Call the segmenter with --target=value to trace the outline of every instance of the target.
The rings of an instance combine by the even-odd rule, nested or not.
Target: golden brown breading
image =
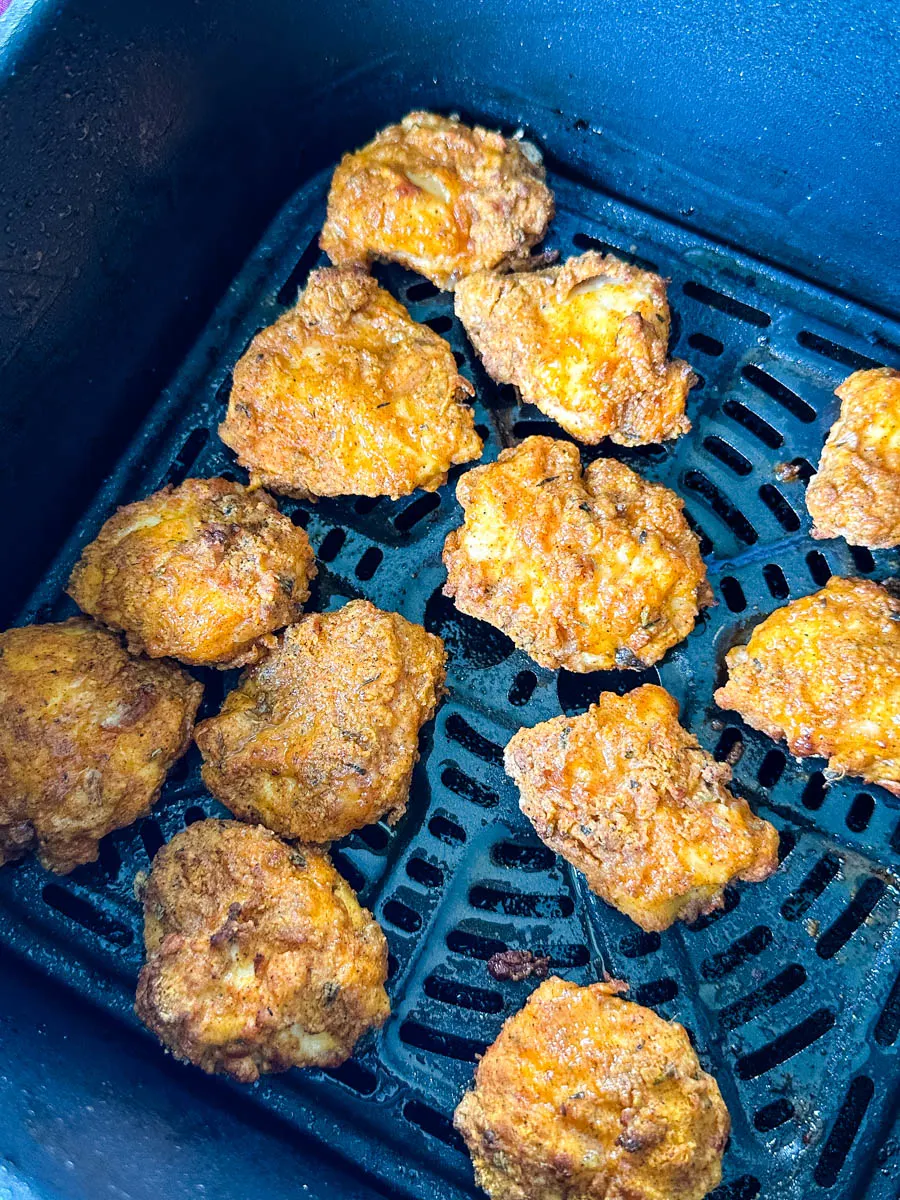
[[[835,390],[842,402],[839,419],[832,427],[823,450],[817,474],[809,482],[805,499],[814,522],[812,535],[817,538],[844,537],[850,544],[879,549],[900,546],[900,371],[884,368],[855,372]]]
[[[524,402],[534,404],[576,438],[593,445],[606,437],[629,447],[676,437],[691,429],[685,413],[686,396],[695,379],[687,362],[666,359],[671,321],[663,279],[610,256],[592,251],[545,270],[511,273],[484,271],[467,277],[456,289],[455,308],[488,373],[498,382],[516,385]]]
[[[413,767],[417,760],[419,728],[434,715],[443,686],[445,657],[442,640],[395,613],[382,612],[368,601],[353,601],[336,612],[308,616],[284,632],[277,649],[261,664],[247,672],[226,699],[220,714],[198,725],[196,739],[204,758],[203,779],[210,791],[240,819],[261,822],[283,836],[321,844],[385,817],[393,824],[405,810]]]
[[[829,758],[828,768],[835,776],[858,775],[900,796],[900,599],[871,580],[832,577],[823,590],[779,608],[754,629],[747,646],[736,646],[727,653],[728,681],[714,695],[721,708],[736,709],[748,724],[774,738],[785,738],[792,753],[800,757],[819,755]]]
[[[578,450],[572,444],[543,437],[529,437],[520,445],[502,452],[497,462],[468,471],[458,483],[457,497],[465,511],[465,524],[447,537],[443,558],[449,574],[445,590],[461,611],[499,627],[542,666],[584,672],[616,667],[638,669],[654,663],[692,630],[700,607],[713,601],[696,538],[683,517],[683,501],[667,488],[647,482],[616,460],[597,460],[582,474]]]
[[[420,488],[431,491],[445,483],[450,466],[478,458],[483,450],[466,397],[474,394],[471,384],[458,374],[450,346],[427,326],[414,322],[405,308],[359,267],[313,270],[296,306],[256,336],[236,366],[227,415],[218,434],[255,478],[280,493],[301,498],[349,494],[401,498]]]
[[[729,793],[730,767],[716,762],[678,722],[678,703],[661,687],[646,684],[622,697],[605,691],[583,716],[561,716],[519,731],[506,746],[505,768],[521,789],[520,805],[544,842],[584,873],[592,890],[648,931],[666,930],[676,919],[690,921],[721,906],[724,886],[735,878],[756,882],[767,878],[777,867],[778,836],[774,827],[754,815],[745,801]]]
[[[157,657],[170,656],[192,665],[235,667],[255,662],[273,641],[272,632],[295,620],[309,594],[309,582],[317,571],[307,534],[279,512],[271,496],[222,479],[188,479],[176,488],[167,487],[145,499],[120,508],[104,525],[95,541],[86,547],[70,578],[68,591],[84,611],[127,635],[129,650]]]
[[[128,825],[151,810],[171,766],[186,751],[203,687],[175,664],[130,658],[116,635],[83,617],[56,624],[24,626],[0,633],[0,864],[15,860],[34,848],[44,867],[62,874],[97,858],[99,840],[111,831]]]
[[[370,263],[375,259],[398,261],[449,291],[466,274],[523,257],[543,236],[553,215],[553,197],[545,182],[545,172],[537,150],[529,144],[430,113],[412,111],[399,124],[386,127],[363,149],[344,156],[334,175],[329,196],[327,218],[319,242],[333,263]]]
[[[387,975],[387,945],[383,932],[319,848],[287,846],[266,829],[225,820],[203,820],[181,831],[157,854],[144,893],[146,962],[137,983],[136,1013],[177,1058],[249,1084],[265,1072],[283,1071],[293,1066],[336,1066],[350,1057],[359,1038],[371,1027],[380,1027],[390,1012],[384,985]]]
[[[613,981],[582,987],[552,976],[534,991],[523,1009],[508,1019],[477,1067],[474,1088],[465,1095],[455,1113],[455,1124],[470,1149],[478,1182],[493,1200],[698,1200],[720,1184],[722,1155],[731,1125],[716,1081],[702,1070],[683,1027],[615,994],[625,986]]]

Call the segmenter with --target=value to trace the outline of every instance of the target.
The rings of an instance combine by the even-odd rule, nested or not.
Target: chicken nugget
[[[345,495],[403,497],[420,488],[430,492],[445,483],[450,466],[479,458],[483,448],[467,398],[474,394],[471,384],[459,374],[449,344],[428,327],[413,321],[406,309],[359,267],[313,270],[296,306],[258,334],[236,366],[227,415],[218,433],[254,478],[279,493],[300,498]]]
[[[835,391],[842,401],[839,419],[832,426],[823,450],[817,474],[810,480],[806,494],[807,505],[814,522],[812,533],[817,538],[842,537],[851,544],[882,550],[900,545],[900,370],[883,368],[856,372],[846,379]]]
[[[84,550],[72,574],[67,590],[82,610],[127,635],[129,649],[154,657],[171,656],[188,664],[229,668],[253,663],[273,641],[271,634],[296,618],[309,595],[309,583],[317,571],[307,535],[280,512],[271,496],[222,479],[191,479],[119,509]]]
[[[767,878],[777,867],[778,834],[773,826],[754,815],[745,801],[729,793],[730,767],[716,762],[678,722],[678,703],[661,687],[646,684],[622,697],[605,691],[583,716],[561,716],[519,731],[506,746],[504,766],[521,790],[520,806],[544,842],[584,873],[591,889],[647,931],[665,930],[677,919],[690,921],[721,906],[724,887],[735,878],[756,882]]]
[[[535,990],[524,1007],[508,1020],[477,1066],[474,1086],[463,1098],[455,1113],[455,1124],[470,1150],[478,1183],[493,1200],[701,1200],[721,1182],[721,1159],[730,1131],[729,1116],[716,1081],[702,1070],[683,1027],[617,995],[626,986],[614,981],[582,987],[553,976]]]
[[[262,823],[283,836],[318,843],[332,841],[383,817],[393,824],[405,810],[413,767],[417,760],[419,728],[434,715],[444,685],[445,655],[442,640],[396,614],[381,611],[368,601],[353,601],[334,613],[309,615],[285,631],[272,655],[243,676],[238,687],[227,696],[220,714],[198,725],[195,738],[204,758],[203,779],[210,791],[239,818]]]
[[[190,825],[159,851],[143,890],[147,960],[137,982],[136,1013],[178,1059],[250,1084],[261,1074],[308,1066],[335,1067],[350,1057],[359,1038],[369,1029],[381,1027],[390,1012],[384,985],[387,977],[387,944],[382,931],[320,849],[287,846],[265,828],[210,818]]]
[[[483,271],[469,276],[456,287],[454,306],[487,371],[497,382],[516,385],[523,402],[534,404],[580,441],[594,445],[606,437],[630,447],[677,437],[691,429],[685,413],[686,395],[696,379],[687,363],[666,358],[671,323],[665,284],[660,277],[610,256],[591,251],[546,270],[514,272]]]
[[[326,220],[320,239],[321,246],[334,264],[360,263],[368,265],[374,260],[396,261],[430,279],[439,288],[450,291],[460,279],[474,271],[525,257],[530,248],[542,238],[554,212],[553,197],[547,186],[540,155],[532,144],[427,112],[412,112],[396,125],[385,128],[363,149],[344,156],[333,176]]]
[[[444,590],[460,610],[500,628],[542,666],[580,672],[617,668],[640,669],[653,664],[691,631],[701,606],[713,602],[697,540],[683,516],[681,499],[665,486],[649,483],[617,460],[594,461],[583,474],[576,446],[544,437],[530,437],[517,446],[503,451],[495,463],[469,470],[459,481],[456,495],[465,512],[464,525],[447,536],[443,557],[449,576]]]
[[[62,875],[97,858],[99,839],[147,814],[156,800],[169,770],[189,745],[194,717],[202,695],[203,687],[175,664],[131,658],[115,634],[82,617],[55,624],[23,626],[0,633],[0,864],[16,860],[34,848],[43,866]]]
[[[785,739],[792,754],[799,757],[826,756],[831,776],[857,775],[900,796],[900,602],[895,593],[867,579],[832,577],[823,590],[779,608],[754,628],[747,646],[736,646],[727,653],[728,682],[715,692],[715,701],[722,709],[736,709],[747,723],[775,739]]]

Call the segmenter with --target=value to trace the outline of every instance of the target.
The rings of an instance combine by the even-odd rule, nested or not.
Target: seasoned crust
[[[283,836],[311,842],[327,842],[384,817],[394,823],[405,810],[413,767],[418,758],[418,730],[433,716],[443,689],[445,658],[442,640],[396,614],[383,612],[362,599],[331,613],[310,615],[285,631],[272,655],[247,673],[226,699],[220,714],[198,725],[195,738],[204,758],[203,779],[210,791],[238,817],[266,825]]]
[[[812,533],[817,538],[844,537],[850,544],[882,549],[900,545],[900,371],[882,368],[857,372],[848,377],[835,391],[842,401],[839,418],[831,428],[823,450],[817,474],[810,480],[806,494],[807,505],[814,522]]]
[[[518,731],[505,750],[505,768],[521,789],[520,805],[544,842],[585,874],[590,888],[649,932],[666,929],[677,919],[690,921],[721,906],[724,887],[732,880],[762,881],[777,868],[778,835],[773,826],[753,815],[747,803],[729,792],[730,767],[716,762],[678,722],[678,703],[661,687],[647,684],[621,697],[605,691],[583,716],[561,716]]]
[[[129,657],[117,636],[86,618],[74,618],[59,624],[25,626],[0,633],[0,864],[12,861],[35,849],[44,867],[62,874],[97,858],[99,840],[111,831],[129,825],[150,810],[172,765],[186,750],[203,688],[176,664]]]
[[[296,618],[309,595],[309,584],[317,571],[307,535],[279,511],[272,497],[220,478],[188,480],[118,509],[83,552],[70,577],[68,591],[82,610],[127,635],[129,650],[155,657],[171,656],[189,664],[227,668],[255,662],[273,640],[271,634]]]
[[[455,120],[424,112],[411,112],[397,125],[387,126],[363,149],[344,156],[334,174],[329,195],[327,217],[319,243],[334,264],[360,263],[367,265],[376,259],[397,261],[428,278],[446,291],[471,272],[521,258],[542,238],[553,215],[553,197],[546,185],[544,168],[534,147],[480,127],[470,128]]]
[[[381,930],[319,848],[290,848],[268,831],[232,821],[204,820],[187,827],[158,852],[144,890],[146,962],[138,979],[136,1005],[138,1016],[178,1058],[249,1084],[262,1073],[282,1071],[294,1066],[336,1066],[347,1060],[364,1031],[382,1026],[390,1011],[384,984],[387,977],[387,943]]]
[[[900,796],[900,727],[896,718],[900,708],[900,602],[894,593],[867,579],[832,577],[824,589],[778,609],[753,629],[748,645],[735,647],[727,653],[728,682],[714,694],[718,706],[737,710],[747,723],[775,739],[785,739],[792,754],[801,757],[820,755],[828,758],[828,770],[836,776],[858,775]]]
[[[455,1124],[471,1151],[477,1182],[493,1200],[699,1200],[720,1184],[722,1155],[731,1126],[716,1080],[702,1070],[683,1027],[617,995],[625,985],[613,982],[582,987],[552,976],[534,991],[523,1009],[508,1019],[478,1065],[473,1089],[466,1093],[456,1111]]]
[[[510,273],[483,270],[460,282],[454,297],[455,309],[492,379],[516,386],[524,402],[534,404],[580,441],[595,444],[607,437],[620,444],[634,446],[676,437],[691,429],[685,413],[686,394],[696,380],[687,362],[666,359],[671,321],[663,279],[613,257],[592,251],[545,270]]]
[[[700,607],[712,602],[697,539],[684,520],[682,500],[666,487],[649,483],[616,460],[597,460],[582,474],[578,449],[569,443],[531,436],[518,446],[503,451],[495,463],[469,470],[459,481],[456,495],[465,512],[464,525],[447,536],[443,557],[449,576],[444,590],[461,611],[499,627],[542,666],[583,672],[620,667],[638,669],[654,663],[692,630]]]
[[[467,398],[474,394],[471,384],[459,374],[450,346],[427,326],[414,322],[405,308],[360,267],[313,270],[295,307],[257,334],[235,368],[227,415],[218,434],[255,478],[277,492],[299,498],[350,494],[399,498],[419,488],[431,491],[445,483],[450,466],[478,458],[483,448]]]

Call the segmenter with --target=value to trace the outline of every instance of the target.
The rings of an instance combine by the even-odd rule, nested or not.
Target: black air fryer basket
[[[577,675],[540,669],[499,632],[460,614],[442,592],[441,545],[462,516],[453,494],[459,471],[440,492],[399,500],[343,499],[281,505],[309,533],[320,567],[309,609],[326,610],[363,596],[442,635],[449,651],[449,695],[425,732],[408,811],[395,828],[376,823],[335,845],[333,862],[384,926],[390,945],[391,1020],[343,1068],[268,1077],[247,1092],[222,1080],[210,1084],[203,1101],[242,1115],[244,1133],[219,1151],[234,1163],[232,1196],[256,1197],[256,1130],[275,1129],[296,1155],[311,1196],[325,1188],[314,1164],[320,1152],[354,1165],[346,1193],[447,1199],[475,1195],[470,1164],[450,1118],[479,1056],[535,985],[493,980],[486,960],[506,947],[545,951],[562,977],[586,983],[610,974],[630,983],[630,997],[687,1026],[703,1065],[719,1082],[734,1123],[717,1200],[887,1200],[898,1195],[896,1103],[900,1078],[900,801],[850,778],[826,785],[822,760],[799,761],[713,704],[725,652],[772,609],[821,587],[832,573],[882,579],[896,572],[897,556],[811,540],[803,493],[839,405],[832,389],[854,369],[900,363],[900,326],[873,304],[883,269],[888,310],[897,278],[851,230],[831,258],[801,260],[816,231],[768,228],[753,200],[770,184],[754,179],[748,153],[746,208],[708,199],[713,236],[703,233],[703,215],[659,203],[668,195],[712,197],[713,187],[661,162],[655,184],[632,146],[603,143],[602,115],[569,79],[554,98],[517,99],[484,63],[478,85],[463,74],[440,80],[386,62],[307,100],[306,157],[263,131],[250,159],[275,154],[283,178],[300,185],[235,275],[209,323],[187,352],[206,301],[189,296],[186,329],[158,335],[160,361],[182,362],[86,510],[36,517],[38,533],[66,525],[72,532],[15,622],[62,620],[76,610],[62,592],[74,559],[115,507],[191,475],[245,478],[215,432],[224,414],[233,366],[255,333],[293,303],[311,268],[324,262],[317,245],[332,162],[384,122],[425,103],[513,132],[521,123],[548,154],[558,213],[544,245],[565,255],[605,250],[668,277],[674,323],[671,354],[688,359],[701,379],[687,401],[692,433],[665,447],[596,449],[679,491],[702,545],[717,603],[655,670]],[[781,832],[781,867],[767,883],[729,888],[721,912],[650,935],[588,893],[579,877],[535,839],[502,768],[502,748],[515,730],[558,714],[583,712],[602,690],[624,690],[658,680],[681,702],[683,721],[715,756],[734,764],[736,789]],[[132,883],[163,843],[186,824],[224,811],[203,790],[195,747],[171,774],[154,815],[104,840],[99,861],[58,879],[30,860],[0,871],[0,939],[8,972],[27,959],[59,1001],[53,1020],[65,1026],[72,991],[146,1040],[136,1064],[159,1052],[131,1011],[141,957],[141,921]],[[549,420],[488,380],[453,314],[452,299],[410,272],[385,267],[376,273],[413,314],[450,341],[462,373],[472,380],[486,461],[532,432],[564,436]],[[107,453],[117,438],[89,415],[95,386],[103,418],[120,421],[123,443],[136,423],[115,355],[134,365],[141,347],[119,342],[121,314],[107,310],[108,338],[85,334],[94,383],[65,355],[44,365],[35,387],[71,370],[90,436]],[[73,8],[59,27],[31,33],[45,63],[62,37],[80,82],[76,30],[102,53],[120,45],[129,72],[150,28],[165,62],[170,40],[186,58],[200,54],[201,33],[174,7],[156,25],[117,30],[117,18]],[[137,1196],[158,1164],[138,1164],[122,1194],[111,1190],[102,1160],[75,1164],[70,1186],[38,1180],[23,1196]],[[96,285],[97,304],[128,294],[140,319],[139,291],[151,268],[126,256],[141,240],[136,214],[118,209],[127,227],[115,288]],[[691,10],[674,5],[668,15],[635,14],[655,48]],[[236,674],[205,671],[202,716],[215,712]],[[161,203],[171,230],[200,211],[194,190]],[[70,456],[86,452],[61,402],[48,410],[43,437],[64,423]],[[553,29],[575,62],[579,29],[543,14]],[[415,38],[415,14],[405,27],[383,14],[377,37]],[[11,423],[17,471],[42,475]],[[150,323],[174,297],[161,285],[145,302]],[[221,241],[229,265],[243,254],[244,228]],[[327,17],[307,12],[310,33],[331,46]],[[839,220],[844,184],[823,208],[823,226]],[[159,390],[152,377],[133,377],[137,404]],[[127,123],[116,145],[141,144],[141,122]],[[254,19],[249,8],[220,17],[238,32]],[[298,39],[294,13],[263,18]],[[171,1067],[165,1087],[189,1086],[190,1068]],[[27,1169],[11,1160],[8,1186],[26,1188]],[[197,227],[198,257],[184,268],[198,278],[206,233]],[[253,210],[249,199],[228,194],[232,217]],[[10,1102],[4,1151],[21,1116]],[[13,349],[41,336],[38,317]],[[205,37],[228,41],[208,13]],[[513,39],[538,54],[533,29]],[[166,234],[159,255],[169,268],[173,235]],[[253,70],[266,70],[259,46],[250,45]],[[206,254],[204,278],[224,274]],[[115,123],[113,72],[106,117]],[[216,210],[212,164],[206,203]],[[848,282],[869,304],[846,297]]]

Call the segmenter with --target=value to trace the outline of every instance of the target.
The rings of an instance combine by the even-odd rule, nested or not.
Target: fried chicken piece
[[[189,664],[229,668],[254,663],[274,640],[271,633],[295,620],[309,595],[309,583],[317,571],[307,535],[280,512],[271,496],[222,479],[187,479],[179,487],[167,487],[145,499],[122,507],[105,523],[96,539],[86,547],[69,580],[68,592],[84,611],[126,634],[130,651],[156,657],[171,656]]]
[[[823,590],[777,609],[753,630],[748,645],[733,647],[726,656],[729,678],[713,697],[720,708],[737,710],[748,724],[775,739],[786,739],[791,753],[799,757],[826,756],[831,776],[858,775],[900,796],[900,602],[895,593],[867,579],[832,577]]]
[[[156,801],[169,769],[186,750],[203,688],[175,664],[130,658],[116,635],[83,617],[59,623],[15,628],[0,634],[0,865],[17,859],[34,849],[45,868],[63,874],[97,858],[99,839],[145,815]]]
[[[146,962],[137,981],[136,1014],[178,1059],[249,1084],[261,1074],[308,1066],[335,1067],[350,1057],[359,1038],[370,1028],[379,1028],[390,1013],[384,985],[387,977],[387,945],[382,930],[319,848],[287,846],[265,828],[210,818],[187,827],[158,852],[144,890]]]
[[[678,722],[678,703],[661,687],[646,684],[622,697],[605,691],[587,713],[574,717],[561,716],[521,730],[507,744],[504,766],[521,790],[520,806],[544,842],[584,873],[591,889],[647,931],[665,930],[677,919],[690,921],[721,906],[724,887],[733,879],[761,882],[777,868],[778,835],[774,827],[754,815],[745,801],[729,793],[730,767],[716,762]]]
[[[482,270],[460,282],[454,297],[455,309],[490,376],[501,383],[516,385],[523,402],[535,404],[574,437],[594,445],[606,437],[629,447],[677,437],[691,429],[685,413],[686,394],[696,380],[687,362],[666,359],[671,321],[663,279],[613,257],[592,251],[545,270],[508,273]]]
[[[584,672],[617,667],[639,669],[654,663],[692,630],[700,607],[713,602],[696,538],[683,517],[683,501],[665,486],[649,483],[616,460],[597,460],[582,474],[578,449],[572,444],[543,437],[532,437],[501,453],[497,462],[468,471],[457,485],[457,497],[465,512],[465,524],[447,537],[443,557],[449,576],[444,590],[462,612],[489,622],[509,635],[542,666]]]
[[[843,537],[851,544],[877,549],[891,548],[900,545],[900,370],[884,368],[855,372],[835,390],[842,402],[839,419],[832,427],[823,450],[817,474],[810,480],[806,494],[807,505],[814,522],[812,535],[817,538]]]
[[[531,144],[430,113],[413,111],[398,124],[385,128],[363,149],[344,156],[335,172],[329,194],[327,217],[320,239],[321,246],[334,264],[396,261],[430,279],[439,289],[450,290],[469,273],[526,257],[528,250],[543,237],[554,211],[553,197],[545,182],[545,171],[538,151]]]
[[[509,1018],[477,1067],[475,1083],[456,1109],[455,1124],[472,1154],[477,1182],[495,1200],[700,1200],[720,1183],[723,1152],[731,1124],[716,1081],[702,1070],[683,1027],[617,995],[626,986],[614,981],[582,987],[553,976],[535,990],[522,1010]]]
[[[243,820],[258,821],[286,837],[322,844],[385,817],[393,824],[405,810],[413,767],[417,760],[419,728],[433,717],[444,685],[445,653],[440,639],[395,613],[383,612],[367,601],[353,601],[334,613],[309,615],[284,632],[277,649],[261,664],[247,672],[226,699],[220,714],[198,725],[195,738],[204,758],[203,779],[212,794]]]
[[[421,488],[431,492],[445,483],[450,466],[480,458],[482,447],[466,397],[474,394],[471,384],[459,375],[450,345],[429,328],[413,321],[406,309],[359,267],[313,270],[296,306],[256,336],[236,366],[227,415],[218,433],[256,480],[278,492],[299,498],[350,494],[399,498]]]

